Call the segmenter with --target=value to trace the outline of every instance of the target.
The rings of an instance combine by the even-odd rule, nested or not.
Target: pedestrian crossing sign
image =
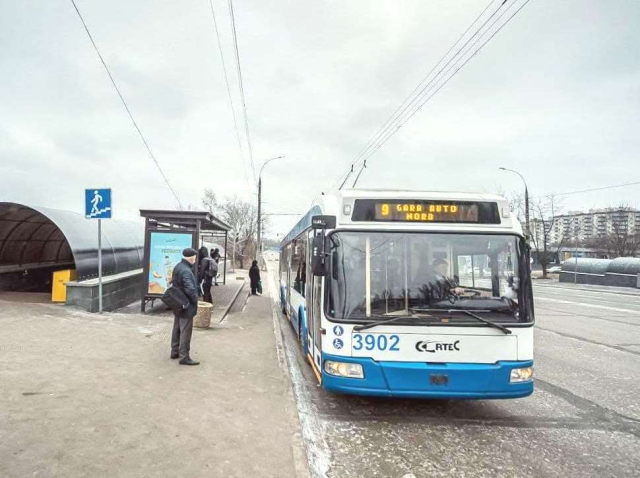
[[[112,216],[111,189],[85,189],[85,217],[88,219],[110,219]]]

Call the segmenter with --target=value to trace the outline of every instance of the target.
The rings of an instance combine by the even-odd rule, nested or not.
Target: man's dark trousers
[[[183,360],[189,357],[190,349],[190,344],[193,326],[193,317],[187,318],[188,317],[183,317],[181,313],[174,313],[174,322],[172,334],[171,349],[172,356],[179,355],[179,360]]]

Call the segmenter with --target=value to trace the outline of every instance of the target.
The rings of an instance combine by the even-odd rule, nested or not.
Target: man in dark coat
[[[183,310],[174,312],[174,321],[171,344],[171,358],[175,359],[179,358],[180,365],[198,365],[199,362],[192,360],[189,355],[193,324],[193,319],[197,313],[198,305],[198,288],[195,275],[193,271],[193,266],[196,261],[197,251],[191,248],[188,248],[183,251],[183,260],[175,266],[172,276],[172,286],[181,290],[189,300],[189,304],[187,308]]]

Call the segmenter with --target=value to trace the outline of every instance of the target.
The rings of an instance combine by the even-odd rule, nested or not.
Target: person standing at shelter
[[[211,253],[211,258],[214,260],[215,264],[215,269],[214,282],[215,286],[218,286],[218,279],[219,263],[221,256],[218,248],[215,248]]]
[[[208,249],[203,245],[198,251],[197,255],[198,257],[197,261],[198,267],[197,272],[197,277],[198,293],[199,297],[204,297],[203,284],[204,278],[201,272],[201,264],[205,258],[209,257],[209,253]]]
[[[261,279],[260,276],[260,271],[258,265],[258,261],[254,260],[249,270],[249,274],[251,291],[252,295],[256,295],[259,284]]]
[[[199,277],[203,280],[202,284],[203,296],[203,301],[213,304],[211,291],[213,278],[217,275],[217,265],[215,261],[207,255],[200,260]]]
[[[171,359],[179,359],[180,365],[199,365],[199,362],[195,361],[190,358],[190,344],[193,326],[193,319],[197,313],[198,305],[198,287],[193,269],[198,252],[190,247],[183,250],[183,259],[175,266],[172,276],[172,286],[182,291],[189,300],[189,304],[186,309],[180,310],[174,312],[174,322],[171,343]]]

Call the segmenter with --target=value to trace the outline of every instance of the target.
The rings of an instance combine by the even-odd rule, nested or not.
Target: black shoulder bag
[[[185,293],[182,290],[172,286],[166,289],[166,290],[161,298],[162,302],[174,311],[181,311],[186,309],[189,305],[189,300]]]

